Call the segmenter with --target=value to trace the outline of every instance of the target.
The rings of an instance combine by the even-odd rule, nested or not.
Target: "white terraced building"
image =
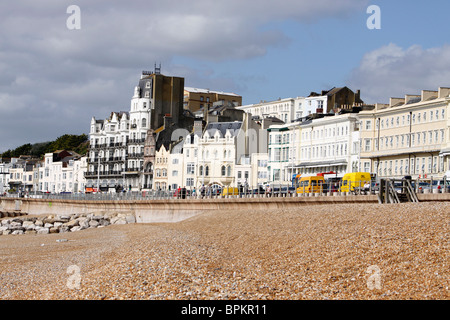
[[[360,159],[360,141],[359,120],[357,112],[325,117],[318,119],[308,120],[301,124],[300,153],[300,160],[297,166],[299,174],[313,174],[332,171],[336,173],[338,177],[342,177],[345,173],[354,172],[361,170]]]

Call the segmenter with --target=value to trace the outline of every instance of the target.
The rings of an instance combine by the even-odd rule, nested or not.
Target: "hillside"
[[[21,155],[30,155],[34,157],[42,158],[45,153],[53,152],[57,150],[65,149],[74,151],[82,155],[86,154],[89,143],[88,137],[86,134],[76,135],[66,134],[55,139],[57,140],[46,142],[42,142],[31,144],[30,143],[20,146],[13,150],[8,150],[0,155],[0,157],[6,158],[17,157]]]

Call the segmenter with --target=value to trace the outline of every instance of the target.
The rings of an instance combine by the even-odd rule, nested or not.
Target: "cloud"
[[[347,82],[353,87],[361,89],[362,99],[369,103],[387,103],[390,97],[402,97],[406,94],[420,94],[421,90],[437,90],[438,87],[446,87],[450,85],[450,45],[445,45],[438,47],[425,49],[418,45],[414,45],[405,49],[393,43],[390,43],[364,55],[358,67],[352,71]]]
[[[108,0],[88,1],[21,0],[0,2],[0,101],[0,152],[28,142],[53,139],[65,133],[87,133],[91,116],[104,118],[112,111],[129,110],[129,102],[140,71],[151,69],[155,62],[162,63],[164,72],[183,68],[172,63],[177,56],[200,61],[207,61],[211,64],[198,71],[186,66],[183,74],[170,73],[179,76],[185,76],[188,85],[227,91],[236,91],[241,89],[231,75],[214,74],[209,66],[226,61],[264,56],[269,48],[290,45],[288,36],[272,22],[291,20],[301,23],[312,23],[331,17],[344,17],[363,8],[367,1],[353,0],[302,0],[232,0],[222,1],[198,0],[194,1],[178,0],[138,0],[130,1]],[[69,30],[65,24],[70,15],[65,10],[74,3],[81,8],[81,30]]]

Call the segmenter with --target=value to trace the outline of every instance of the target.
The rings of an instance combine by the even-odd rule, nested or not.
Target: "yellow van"
[[[320,176],[311,176],[307,177],[302,177],[299,182],[299,186],[297,189],[297,193],[301,194],[302,193],[318,193],[323,192],[323,186],[325,183],[324,177]]]
[[[222,190],[221,196],[234,195],[239,195],[239,189],[236,187],[224,187]]]
[[[363,188],[366,183],[370,183],[371,181],[371,177],[370,173],[366,172],[354,172],[352,173],[348,173],[344,175],[340,189],[341,192],[350,192],[355,190],[355,188],[359,189],[360,187]]]

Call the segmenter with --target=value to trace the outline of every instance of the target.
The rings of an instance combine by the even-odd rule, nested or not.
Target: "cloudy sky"
[[[315,0],[157,0],[98,0],[94,1],[80,0],[17,0],[0,2],[0,152],[25,144],[52,140],[66,133],[75,134],[88,133],[91,118],[105,119],[111,111],[128,111],[131,97],[142,70],[153,70],[155,63],[161,63],[163,74],[184,77],[186,86],[231,92],[242,95],[244,104],[289,97],[306,96],[311,92],[347,85],[354,90],[360,89],[363,100],[369,103],[389,101],[389,97],[418,93],[423,89],[436,89],[440,86],[450,86],[450,45],[448,16],[450,2],[446,0],[417,1]],[[373,14],[366,11],[371,4],[379,6],[381,14],[381,29],[368,29],[367,21]],[[74,20],[73,11],[66,10],[73,4],[80,8],[80,20]],[[67,28],[71,24],[79,22],[80,29]]]

